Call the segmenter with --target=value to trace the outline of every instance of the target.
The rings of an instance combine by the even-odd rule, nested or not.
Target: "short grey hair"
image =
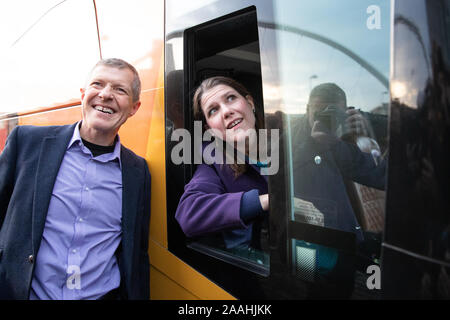
[[[141,87],[141,83],[138,72],[137,71],[134,66],[123,60],[118,58],[106,58],[108,59],[103,59],[97,62],[96,64],[91,70],[90,74],[91,74],[93,70],[99,66],[104,66],[113,67],[119,69],[128,69],[133,72],[134,78],[132,84],[132,94],[133,102],[135,102],[139,101],[140,97]]]

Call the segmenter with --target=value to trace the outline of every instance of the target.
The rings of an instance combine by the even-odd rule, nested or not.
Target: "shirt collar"
[[[112,161],[118,158],[120,167],[121,167],[121,144],[119,135],[117,135],[117,138],[115,144],[114,150],[112,153],[100,155],[101,156],[96,157],[96,159],[102,162],[105,162]],[[68,145],[66,150],[67,150],[77,143],[81,148],[83,152],[87,152],[83,150],[89,150],[84,145],[81,139],[81,137],[79,129],[80,126],[82,121],[79,121],[76,125],[71,139]],[[89,152],[90,154],[90,151],[86,151]]]

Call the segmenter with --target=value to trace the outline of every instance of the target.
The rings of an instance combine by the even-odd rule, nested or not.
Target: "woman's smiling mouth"
[[[239,119],[237,119],[233,121],[229,124],[228,123],[227,129],[231,129],[233,128],[242,122],[244,120],[241,118]]]

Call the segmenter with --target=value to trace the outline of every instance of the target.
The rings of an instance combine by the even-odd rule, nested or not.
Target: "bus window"
[[[374,5],[369,1],[349,1],[344,4],[326,0],[316,1],[276,1],[274,7],[275,23],[265,23],[264,28],[277,30],[277,46],[280,101],[278,109],[284,133],[284,175],[272,180],[272,190],[284,190],[289,193],[286,198],[290,203],[290,208],[285,217],[287,228],[284,240],[288,257],[285,261],[296,278],[311,283],[311,296],[351,297],[355,284],[365,287],[366,267],[378,264],[384,220],[387,149],[388,79],[389,75],[390,1],[381,1]],[[324,283],[331,288],[329,292],[317,290]],[[275,194],[274,199],[283,199]]]
[[[261,227],[261,250],[242,256],[240,252],[227,252],[215,236],[186,238],[175,218],[175,211],[186,186],[195,171],[195,164],[176,164],[169,159],[167,165],[168,176],[174,178],[167,191],[168,203],[168,238],[169,250],[238,298],[267,298],[286,299],[314,297],[332,297],[343,298],[376,296],[378,292],[365,290],[366,266],[378,264],[381,237],[384,223],[385,163],[387,155],[387,133],[390,18],[389,1],[381,1],[374,6],[368,1],[351,1],[344,4],[327,1],[244,0],[223,2],[206,0],[175,11],[178,2],[166,1],[166,100],[167,154],[172,156],[173,146],[180,142],[171,140],[173,129],[181,127],[191,133],[195,131],[191,99],[196,87],[203,79],[213,75],[225,75],[236,77],[245,84],[254,84],[254,93],[264,106],[265,126],[268,131],[279,130],[278,149],[271,149],[278,155],[279,169],[267,177],[270,207],[268,221]],[[194,145],[187,153],[192,154],[197,150]],[[252,28],[256,29],[256,37],[250,36]],[[245,10],[244,5],[255,5]],[[312,144],[316,140],[324,145]]]
[[[261,72],[257,23],[255,8],[253,7],[186,29],[184,33],[185,61],[185,92],[190,93],[185,95],[185,128],[189,128],[194,140],[198,138],[202,139],[201,144],[193,140],[192,148],[193,160],[199,152],[199,158],[203,162],[207,161],[204,151],[208,144],[204,134],[197,136],[196,122],[201,122],[193,117],[192,97],[193,93],[202,81],[208,78],[216,76],[223,76],[231,78],[239,82],[247,88],[253,98],[256,109],[263,119],[264,112],[262,100]],[[192,249],[220,260],[262,275],[268,275],[269,263],[268,251],[263,248],[267,240],[267,217],[254,220],[245,227],[226,229],[215,232],[203,230],[188,241],[188,247]],[[181,211],[177,219],[184,231],[190,223],[183,216]],[[197,163],[194,159],[194,165],[186,168],[186,177],[190,177],[195,171]],[[223,144],[226,150],[225,143],[216,137],[213,143]],[[217,171],[224,166],[216,167],[212,165]],[[248,165],[247,170],[255,170]],[[204,124],[200,123],[199,128],[203,128]],[[268,184],[261,178],[265,185]],[[171,152],[172,156],[177,154]]]

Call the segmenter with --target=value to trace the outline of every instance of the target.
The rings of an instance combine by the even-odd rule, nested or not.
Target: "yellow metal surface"
[[[148,162],[152,180],[152,189],[150,235],[150,239],[157,242],[162,246],[167,248],[166,195],[165,152],[165,134],[164,111],[164,63],[160,64],[158,79],[157,83],[158,87],[155,91],[154,107],[152,114],[150,128],[148,134],[148,138],[147,152],[145,157]],[[163,56],[163,50],[160,54]]]
[[[198,300],[199,298],[195,296],[172,280],[164,274],[158,270],[151,266],[150,271],[150,276],[151,280],[150,285],[150,299],[153,300]]]
[[[169,278],[187,291],[200,299],[211,300],[234,300],[235,298],[210,280],[195,270],[164,248],[150,239],[149,245],[150,261],[152,266],[156,269],[162,272]],[[164,292],[165,288],[159,289]],[[154,290],[159,290],[158,288],[154,288]]]

